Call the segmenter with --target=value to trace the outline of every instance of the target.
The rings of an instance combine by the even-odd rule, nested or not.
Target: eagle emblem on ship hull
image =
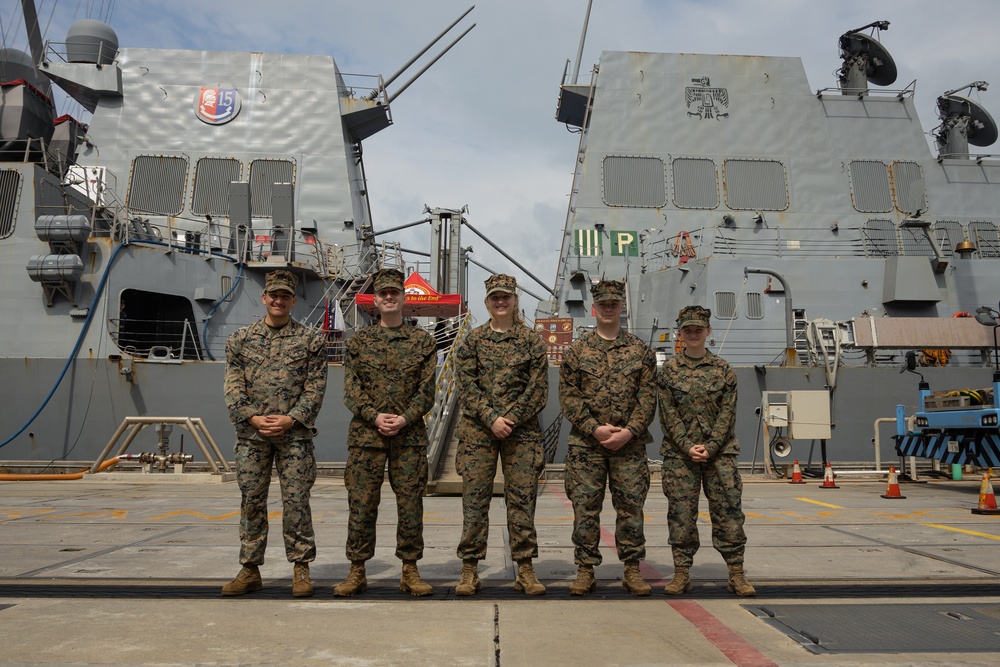
[[[690,80],[694,85],[685,88],[685,101],[688,109],[694,109],[687,112],[688,117],[698,117],[703,120],[713,119],[718,120],[729,117],[728,109],[729,103],[728,92],[726,88],[711,86],[709,77],[701,77]]]

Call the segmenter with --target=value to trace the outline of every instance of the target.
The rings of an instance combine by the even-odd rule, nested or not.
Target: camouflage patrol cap
[[[516,280],[514,277],[504,274],[493,274],[485,281],[486,293],[487,297],[495,293],[502,292],[515,295],[517,287]]]
[[[376,293],[381,290],[387,288],[396,288],[402,292],[404,289],[404,277],[403,273],[396,269],[392,268],[385,268],[380,270],[375,274],[373,279],[374,289]]]
[[[592,286],[591,291],[595,304],[607,301],[624,301],[625,286],[623,282],[612,280],[603,280]]]
[[[269,293],[279,290],[285,290],[294,295],[298,283],[298,279],[292,272],[281,270],[277,270],[271,272],[266,275],[265,292]]]
[[[694,305],[692,306],[687,306],[681,309],[678,316],[677,321],[678,328],[682,328],[686,326],[698,326],[704,328],[710,327],[711,311],[701,306]]]

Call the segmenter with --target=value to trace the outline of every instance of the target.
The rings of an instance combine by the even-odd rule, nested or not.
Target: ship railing
[[[916,80],[915,79],[902,89],[874,88],[861,88],[829,87],[816,90],[816,97],[821,99],[825,97],[832,97],[835,99],[845,97],[849,98],[853,96],[860,98],[869,97],[893,97],[900,101],[907,98],[912,98],[915,94],[915,90]]]
[[[225,255],[253,266],[275,267],[293,266],[309,270],[321,277],[330,277],[331,267],[329,247],[314,229],[295,229],[290,238],[277,238],[271,235],[276,231],[270,228],[245,230],[232,226],[227,218],[164,216],[144,213],[122,207],[115,216],[110,233],[114,240],[120,243],[150,242],[164,246],[166,251],[208,256]]]
[[[44,137],[27,137],[22,140],[5,142],[4,146],[0,147],[4,162],[13,162],[18,161],[28,164],[40,164],[47,172],[60,177],[66,174],[72,163],[70,158],[61,151],[55,149],[51,141],[46,141]]]
[[[342,84],[338,86],[339,95],[352,99],[362,99],[375,102],[377,106],[384,106],[388,105],[387,93],[381,75],[375,75],[348,73],[341,73]]]
[[[449,345],[445,348],[439,348],[439,358],[441,362],[438,367],[435,388],[435,401],[431,410],[425,417],[428,433],[428,466],[433,475],[438,470],[441,459],[453,437],[458,413],[459,384],[456,365],[456,352],[460,344],[472,329],[474,319],[470,312],[450,319],[449,325],[442,329],[443,338],[438,341]]]
[[[79,50],[79,45],[66,42],[59,42],[46,40],[44,47],[44,61],[48,62],[57,61],[67,64],[71,62],[68,55],[69,50]],[[97,62],[102,63],[117,63],[118,48],[114,47],[108,42],[101,40],[98,45]],[[94,45],[88,44],[88,50]]]
[[[902,340],[885,334],[879,335],[880,344],[873,344],[862,335],[857,341],[859,326],[869,331],[868,318],[856,318],[850,325],[854,334],[841,341],[836,363],[840,367],[901,367],[907,350],[915,350],[925,366],[946,365],[950,367],[975,368],[989,366],[992,358],[992,340],[990,330],[971,319],[966,319],[967,328],[974,324],[984,330],[973,334],[974,339],[958,341],[946,331],[931,335],[927,333],[928,328],[949,329],[961,318],[920,318],[924,323],[907,327],[906,323],[918,318],[876,318],[876,324],[882,324],[881,320],[896,320],[893,324],[913,332]],[[735,366],[781,366],[785,359],[785,329],[781,327],[728,328],[724,320],[713,328],[713,336],[722,346],[711,344],[710,348]],[[794,342],[800,364],[809,367],[822,367],[826,363],[818,350],[811,350],[804,328],[795,332]],[[673,355],[674,341],[670,337],[654,346],[659,360]],[[635,334],[644,339],[649,337],[648,331],[638,330]]]
[[[178,362],[184,360],[203,361],[204,353],[196,329],[195,323],[188,319],[179,320],[147,319],[120,317],[109,319],[109,334],[116,345],[124,352],[135,358],[161,362]],[[224,340],[218,353],[224,353]]]
[[[985,154],[963,153],[939,153],[936,159],[938,163],[940,163],[947,159],[956,160],[974,160],[977,164],[981,164],[984,159],[1000,159],[1000,154]]]
[[[336,364],[343,364],[344,344],[350,333],[367,322],[359,311],[355,299],[356,295],[365,291],[371,286],[371,278],[375,271],[382,268],[403,268],[402,250],[397,242],[383,242],[379,244],[364,243],[345,246],[327,246],[326,250],[329,275],[324,294],[319,298],[311,311],[305,316],[304,321],[324,331],[328,342],[328,362]]]

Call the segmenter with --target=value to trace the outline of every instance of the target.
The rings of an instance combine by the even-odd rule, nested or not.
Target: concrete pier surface
[[[281,509],[277,484],[271,486],[271,530],[262,591],[235,598],[221,598],[220,587],[238,572],[239,489],[210,475],[95,474],[76,481],[0,483],[0,665],[348,665],[506,665],[997,665],[1000,654],[1000,516],[974,515],[980,487],[978,478],[901,484],[904,499],[885,500],[886,481],[837,480],[838,489],[823,489],[818,478],[801,484],[745,477],[744,504],[749,539],[745,571],[758,592],[756,598],[738,598],[726,591],[726,566],[712,546],[706,503],[702,499],[701,548],[693,568],[694,592],[670,597],[661,592],[673,569],[666,527],[667,503],[656,480],[646,503],[647,556],[641,571],[654,588],[651,597],[634,597],[621,588],[622,569],[614,550],[614,514],[609,497],[602,517],[604,562],[597,568],[598,589],[582,599],[567,594],[576,570],[571,539],[572,510],[560,480],[542,481],[536,518],[540,550],[535,569],[548,591],[534,599],[514,590],[503,499],[493,498],[488,558],[479,565],[485,588],[476,597],[460,598],[454,595],[461,565],[454,555],[462,524],[461,499],[455,495],[425,498],[425,555],[419,571],[435,588],[432,597],[416,598],[399,591],[400,562],[394,556],[395,506],[388,484],[383,489],[376,558],[368,563],[369,591],[353,598],[333,598],[332,587],[346,576],[347,495],[341,478],[318,479],[312,502],[319,554],[311,572],[317,595],[299,600],[291,596],[291,567],[284,557],[280,531]]]

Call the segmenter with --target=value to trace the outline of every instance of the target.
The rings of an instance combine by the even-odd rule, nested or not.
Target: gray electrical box
[[[788,406],[788,392],[763,392],[762,399],[762,415],[764,423],[768,428],[784,428],[788,427],[788,419],[789,415]]]
[[[770,428],[787,428],[787,436],[792,439],[815,440],[829,440],[832,436],[829,393],[824,390],[799,390],[783,392],[762,392],[762,417],[766,426]]]

